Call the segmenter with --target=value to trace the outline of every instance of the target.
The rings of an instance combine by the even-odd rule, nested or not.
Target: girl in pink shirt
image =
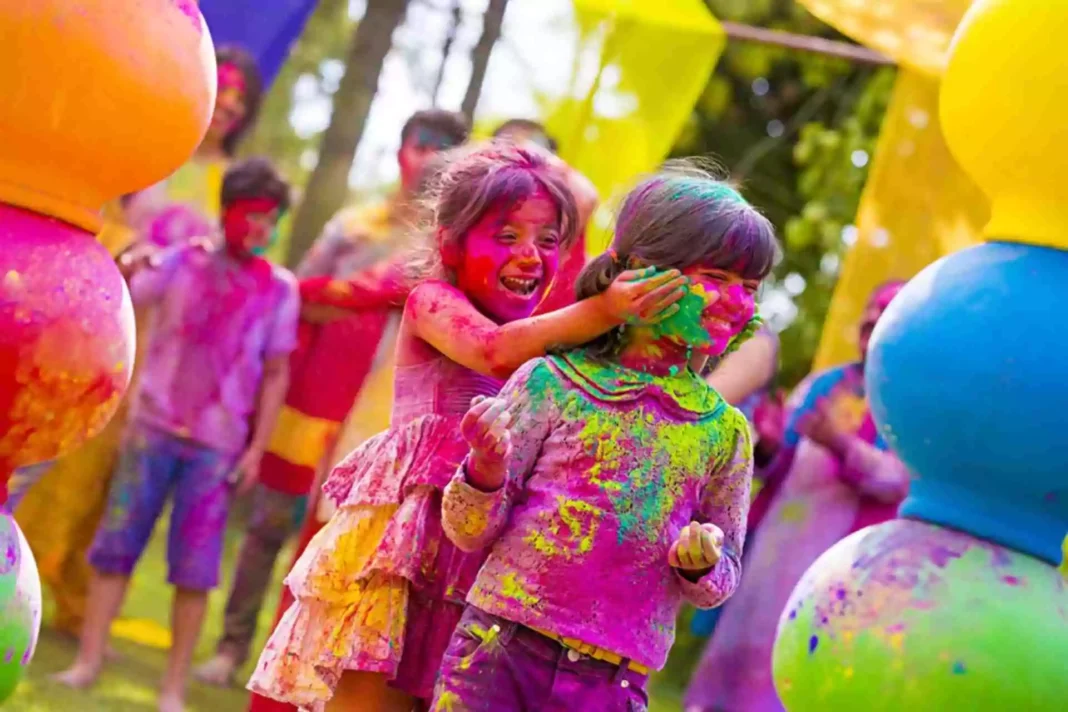
[[[323,491],[339,508],[296,563],[286,581],[295,599],[268,642],[249,686],[254,692],[316,711],[334,696],[331,709],[410,710],[429,701],[440,662],[484,553],[459,551],[444,535],[441,526],[441,494],[468,449],[460,434],[460,421],[474,397],[495,395],[506,377],[527,360],[544,354],[551,345],[577,345],[635,319],[653,321],[674,312],[687,280],[678,273],[622,272],[603,293],[554,313],[530,318],[555,276],[560,255],[575,237],[577,212],[570,190],[540,154],[516,147],[493,145],[455,154],[440,178],[434,210],[436,249],[429,252],[423,280],[408,295],[399,337],[391,427],[354,451],[331,474]]]
[[[753,462],[747,420],[690,368],[735,346],[756,329],[754,296],[778,252],[772,226],[733,190],[696,169],[678,165],[646,181],[626,197],[610,252],[588,265],[579,281],[580,297],[601,292],[622,269],[643,266],[682,270],[693,286],[675,316],[656,326],[625,326],[580,348],[527,363],[509,380],[499,398],[481,399],[464,417],[461,428],[471,450],[443,495],[443,526],[462,551],[493,547],[467,598],[469,605],[445,653],[433,709],[448,710],[645,710],[647,673],[662,667],[673,640],[676,615],[684,599],[702,608],[720,605],[738,585]]]

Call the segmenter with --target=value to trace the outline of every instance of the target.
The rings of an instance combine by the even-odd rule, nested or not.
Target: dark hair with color
[[[515,130],[538,134],[544,139],[545,147],[554,154],[558,152],[558,143],[548,132],[545,126],[539,122],[529,119],[516,118],[507,120],[503,123],[494,131],[493,136],[495,138],[505,137],[511,131]]]
[[[288,184],[279,174],[270,160],[263,157],[252,157],[232,163],[223,177],[220,199],[221,205],[225,207],[240,199],[258,199],[262,198],[274,201],[278,205],[279,213],[284,213],[290,205],[290,189]]]
[[[416,112],[412,114],[402,127],[401,136],[401,146],[405,143],[412,134],[421,129],[425,129],[437,132],[451,140],[453,146],[459,146],[467,140],[470,132],[470,123],[463,113],[439,109],[430,109]]]
[[[537,193],[544,192],[557,208],[557,225],[561,252],[573,243],[578,233],[578,210],[575,198],[562,176],[548,164],[545,157],[509,143],[493,142],[472,147],[459,148],[442,154],[441,164],[431,164],[432,174],[426,177],[432,226],[427,230],[429,246],[412,264],[412,277],[416,279],[435,278],[451,280],[455,277],[445,259],[446,254],[462,251],[464,236],[491,210],[499,208],[510,210]]]
[[[225,45],[218,48],[216,54],[216,65],[231,64],[238,68],[242,74],[245,86],[244,97],[245,113],[242,119],[222,138],[222,148],[226,155],[231,157],[235,155],[238,144],[255,123],[262,104],[264,90],[262,76],[255,59],[249,52],[236,45]]]
[[[650,266],[682,270],[695,265],[704,265],[737,273],[744,279],[765,279],[781,254],[772,224],[727,183],[719,179],[713,171],[691,160],[676,160],[667,162],[661,171],[644,180],[626,196],[617,216],[613,240],[609,249],[589,262],[576,280],[576,297],[581,300],[605,291],[618,275],[628,269]],[[590,343],[593,351],[602,355],[614,354],[622,344],[622,330],[614,330]]]

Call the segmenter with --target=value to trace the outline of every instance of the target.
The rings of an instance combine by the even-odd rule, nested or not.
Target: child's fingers
[[[648,267],[639,269],[627,270],[622,272],[616,277],[614,281],[623,282],[634,282],[655,274],[657,268],[653,267]]]
[[[708,565],[714,566],[719,560],[721,556],[721,545],[716,539],[715,535],[707,530],[702,530],[700,538],[701,546],[701,555],[704,562]]]
[[[668,561],[670,566],[677,568],[681,568],[681,562],[679,561],[678,550],[679,543],[677,541],[671,545],[668,554]]]
[[[511,422],[511,414],[506,410],[497,415],[490,423],[487,431],[490,436],[500,440],[508,434],[508,428]]]
[[[494,400],[486,410],[482,414],[479,419],[480,423],[484,426],[487,431],[491,429],[496,421],[506,412],[506,404],[499,400]]]
[[[652,294],[639,301],[637,312],[643,320],[656,323],[666,318],[666,312],[676,313],[679,308],[678,302],[688,293],[685,287],[678,287],[667,293],[656,296]]]
[[[659,296],[669,294],[676,289],[683,287],[689,284],[688,278],[675,271],[667,273],[659,273],[649,277],[637,280],[631,283],[628,288],[638,300],[647,299],[656,300]]]
[[[693,567],[693,562],[690,554],[692,537],[691,526],[687,525],[681,532],[676,543],[676,551],[679,567],[688,569]]]
[[[654,311],[651,316],[642,320],[642,323],[646,325],[658,324],[672,317],[678,313],[680,309],[680,307],[676,302],[675,304],[671,304],[659,311]]]
[[[690,535],[688,542],[687,554],[693,568],[700,568],[703,557],[703,543],[704,533],[698,525],[692,523],[689,525]]]
[[[486,398],[476,403],[473,403],[466,415],[473,416],[476,420],[482,417],[485,412],[492,406],[494,405],[495,399]]]

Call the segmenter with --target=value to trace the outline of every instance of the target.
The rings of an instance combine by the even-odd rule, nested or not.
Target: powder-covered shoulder
[[[516,370],[508,380],[502,390],[502,394],[517,390],[523,390],[548,395],[553,391],[558,390],[562,381],[557,371],[550,367],[548,359],[544,357],[537,357],[526,362]]]
[[[715,455],[715,459],[719,467],[723,467],[740,458],[751,459],[752,455],[752,441],[751,425],[742,411],[738,408],[724,402],[724,406],[719,416],[720,426],[719,446]]]

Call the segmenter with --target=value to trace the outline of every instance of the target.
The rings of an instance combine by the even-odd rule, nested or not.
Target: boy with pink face
[[[121,607],[131,575],[167,502],[172,501],[168,555],[169,580],[175,587],[172,644],[158,708],[166,712],[182,710],[190,662],[205,613],[208,594],[218,583],[229,503],[235,491],[247,491],[253,485],[287,387],[289,355],[296,346],[299,296],[294,275],[259,256],[270,240],[280,214],[288,207],[289,189],[267,159],[252,158],[234,164],[225,175],[221,190],[223,246],[216,247],[206,240],[162,250],[149,245],[127,252],[119,263],[127,277],[135,304],[153,309],[146,356],[104,516],[88,556],[94,571],[78,655],[73,666],[58,679],[76,688],[91,686],[101,670],[110,623]]]
[[[746,418],[705,384],[693,367],[738,346],[756,327],[754,295],[778,255],[772,226],[734,191],[696,168],[677,164],[641,184],[624,201],[610,251],[591,261],[578,280],[578,297],[594,298],[623,270],[643,266],[680,270],[692,286],[675,314],[657,324],[629,324],[588,341],[584,347],[529,361],[512,376],[498,398],[479,399],[460,422],[469,450],[443,493],[442,527],[459,551],[491,551],[469,590],[465,611],[444,654],[432,708],[444,711],[581,710],[592,712],[646,708],[648,673],[664,666],[682,601],[708,609],[724,602],[738,585],[753,463]]]
[[[652,276],[644,271],[622,271],[599,295],[552,314],[530,318],[556,272],[560,254],[574,239],[577,215],[574,199],[567,186],[539,153],[511,146],[493,145],[454,154],[437,183],[432,243],[421,272],[422,279],[407,299],[399,340],[391,427],[355,450],[331,474],[323,491],[339,508],[286,578],[296,602],[286,613],[264,651],[249,687],[257,693],[319,711],[333,695],[332,709],[408,710],[428,703],[443,651],[462,610],[463,600],[484,558],[483,552],[464,553],[451,544],[441,529],[441,492],[468,448],[460,435],[460,420],[475,396],[495,396],[503,379],[526,361],[558,345],[577,344],[630,322],[654,322],[673,314],[687,281],[675,270]]]

